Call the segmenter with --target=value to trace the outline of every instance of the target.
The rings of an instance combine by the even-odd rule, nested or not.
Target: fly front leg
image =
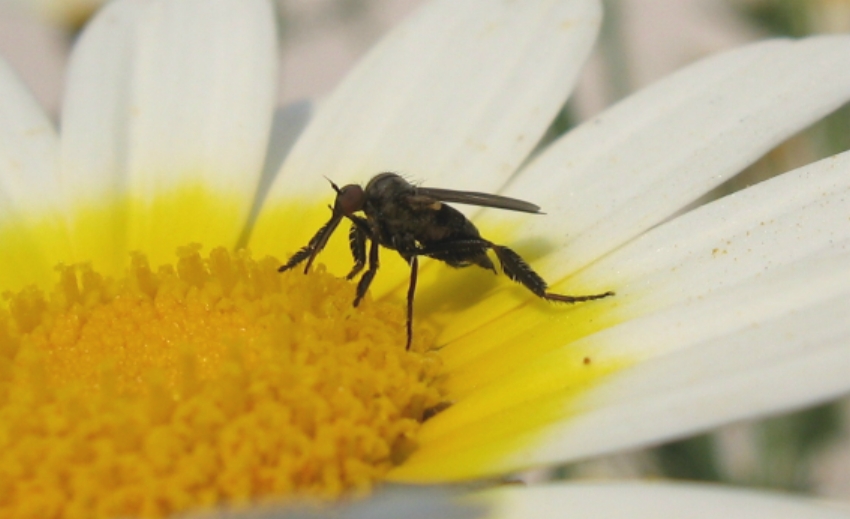
[[[369,255],[368,269],[363,275],[358,283],[356,291],[356,295],[353,306],[357,307],[367,291],[379,267],[379,245],[377,241],[372,238]]]
[[[305,275],[309,271],[310,267],[318,254],[322,251],[333,233],[342,219],[342,215],[334,212],[328,222],[322,226],[310,240],[308,244],[294,254],[285,264],[278,268],[278,272],[284,272],[293,268],[305,260],[307,260],[304,270]]]

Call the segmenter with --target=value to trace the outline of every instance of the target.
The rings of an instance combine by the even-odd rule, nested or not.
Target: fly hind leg
[[[417,254],[433,257],[450,263],[454,259],[470,259],[476,256],[483,250],[490,249],[495,253],[502,267],[503,271],[508,278],[524,286],[536,295],[546,300],[570,303],[589,301],[613,296],[614,292],[610,291],[600,294],[577,296],[564,295],[548,292],[548,284],[528,264],[521,256],[508,247],[498,245],[481,238],[470,238],[434,244],[418,249]]]
[[[610,291],[600,294],[577,296],[564,295],[548,292],[548,284],[530,266],[521,256],[508,247],[498,245],[488,242],[489,246],[496,255],[500,262],[504,273],[510,279],[523,285],[536,295],[546,300],[570,303],[588,301],[613,296],[614,292]]]

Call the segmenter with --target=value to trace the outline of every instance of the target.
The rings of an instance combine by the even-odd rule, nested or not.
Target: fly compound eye
[[[358,185],[353,184],[345,186],[339,190],[335,204],[335,211],[339,211],[347,215],[351,214],[362,209],[363,207],[365,197],[363,189]]]

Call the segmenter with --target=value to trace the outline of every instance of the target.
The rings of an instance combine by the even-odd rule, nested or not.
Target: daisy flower
[[[848,391],[850,278],[848,264],[850,155],[832,157],[688,212],[688,205],[790,135],[850,99],[850,37],[764,42],[701,61],[624,101],[533,155],[537,143],[570,92],[596,34],[602,11],[592,0],[441,0],[427,5],[383,41],[319,108],[290,150],[276,138],[287,126],[285,110],[274,120],[275,42],[272,7],[262,0],[118,0],[104,7],[82,34],[72,56],[60,130],[55,130],[5,65],[0,70],[0,288],[0,514],[4,517],[160,517],[203,507],[278,499],[368,494],[377,482],[440,483],[488,478],[683,436],[737,419],[788,410],[843,395]],[[329,179],[341,185],[366,181],[380,171],[395,171],[431,186],[498,193],[542,205],[545,216],[473,208],[469,213],[486,238],[518,250],[559,294],[617,292],[615,297],[572,306],[548,304],[500,275],[422,261],[413,347],[405,352],[405,297],[410,266],[385,250],[376,281],[363,303],[353,309],[354,285],[342,278],[352,266],[346,236],[334,236],[311,275],[276,271],[328,219]]]

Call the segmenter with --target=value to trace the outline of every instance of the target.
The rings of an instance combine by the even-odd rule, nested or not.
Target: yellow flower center
[[[412,352],[405,352],[404,306],[379,304],[368,299],[353,309],[353,285],[324,272],[321,266],[308,277],[297,271],[279,274],[276,259],[253,260],[247,252],[230,253],[219,248],[202,258],[196,245],[179,250],[177,263],[152,271],[143,255],[135,254],[124,278],[107,278],[85,266],[59,266],[59,280],[49,295],[34,288],[5,294],[6,304],[0,310],[0,518],[159,517],[191,508],[285,496],[332,498],[366,489],[408,454],[423,416],[442,402],[440,360],[426,348],[435,334],[417,326]]]

